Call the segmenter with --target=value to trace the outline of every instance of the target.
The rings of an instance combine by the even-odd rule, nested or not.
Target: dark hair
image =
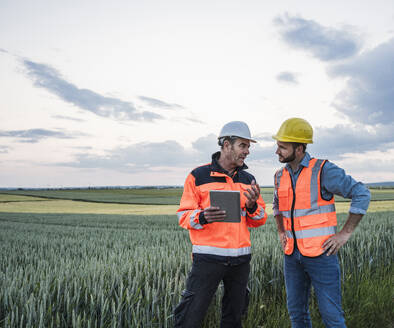
[[[303,150],[303,153],[305,153],[307,145],[307,144],[302,143],[298,143],[292,142],[293,150],[295,150],[298,146],[302,146]]]
[[[224,137],[219,138],[218,143],[219,147],[220,145],[223,150],[224,141],[229,141],[232,146],[238,138],[237,136],[226,136]]]

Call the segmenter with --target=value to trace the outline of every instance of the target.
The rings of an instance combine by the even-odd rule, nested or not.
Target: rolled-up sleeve
[[[273,215],[276,216],[282,213],[279,210],[279,204],[277,190],[275,187],[273,197],[273,203],[272,207],[273,211]]]
[[[279,210],[279,204],[278,191],[279,181],[277,180],[277,176],[279,172],[280,171],[277,171],[274,176],[274,184],[273,201],[273,205],[272,207],[274,216],[280,215],[281,213]]]
[[[322,170],[321,177],[322,194],[323,198],[327,199],[331,198],[333,194],[339,195],[345,198],[351,199],[351,203],[349,212],[356,214],[366,214],[370,200],[370,192],[366,186],[361,182],[356,181],[341,168],[332,163],[327,161],[324,165]]]

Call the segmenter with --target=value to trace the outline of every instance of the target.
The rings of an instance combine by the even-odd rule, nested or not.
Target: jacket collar
[[[300,163],[300,165],[304,166],[305,167],[309,167],[309,163],[311,159],[311,158],[308,152],[306,152],[304,157]]]
[[[227,171],[223,168],[220,165],[218,161],[220,157],[221,152],[219,151],[213,154],[212,155],[211,170],[217,172],[223,173],[227,175],[229,175]],[[248,167],[245,163],[241,166],[236,168],[234,172],[238,172],[249,168]]]

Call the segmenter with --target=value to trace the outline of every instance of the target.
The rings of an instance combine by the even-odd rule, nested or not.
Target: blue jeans
[[[296,247],[293,254],[284,256],[284,270],[287,298],[287,305],[291,323],[293,328],[308,328],[312,327],[309,310],[309,298],[311,286],[313,286],[318,303],[320,313],[326,327],[346,327],[341,302],[340,268],[337,255],[327,256],[323,254],[317,257],[307,257],[300,254],[299,250]]]

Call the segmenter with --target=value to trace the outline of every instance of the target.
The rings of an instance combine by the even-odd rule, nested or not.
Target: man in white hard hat
[[[247,290],[247,285],[250,268],[251,252],[250,236],[248,228],[263,225],[266,221],[265,204],[260,194],[260,189],[253,176],[244,170],[248,168],[244,162],[249,153],[250,142],[257,142],[251,138],[250,131],[246,123],[239,121],[233,121],[224,125],[218,137],[218,143],[221,149],[212,155],[212,162],[196,168],[187,176],[179,208],[177,212],[180,226],[189,230],[190,239],[192,244],[192,255],[193,259],[192,268],[187,279],[186,288],[183,292],[181,301],[174,311],[175,321],[175,327],[191,328],[200,326],[220,282],[223,281],[224,291],[222,303],[221,328],[241,328],[242,313],[244,309]],[[225,221],[226,213],[222,208],[211,206],[209,193],[211,190],[238,191],[240,196],[240,221],[232,222]]]

